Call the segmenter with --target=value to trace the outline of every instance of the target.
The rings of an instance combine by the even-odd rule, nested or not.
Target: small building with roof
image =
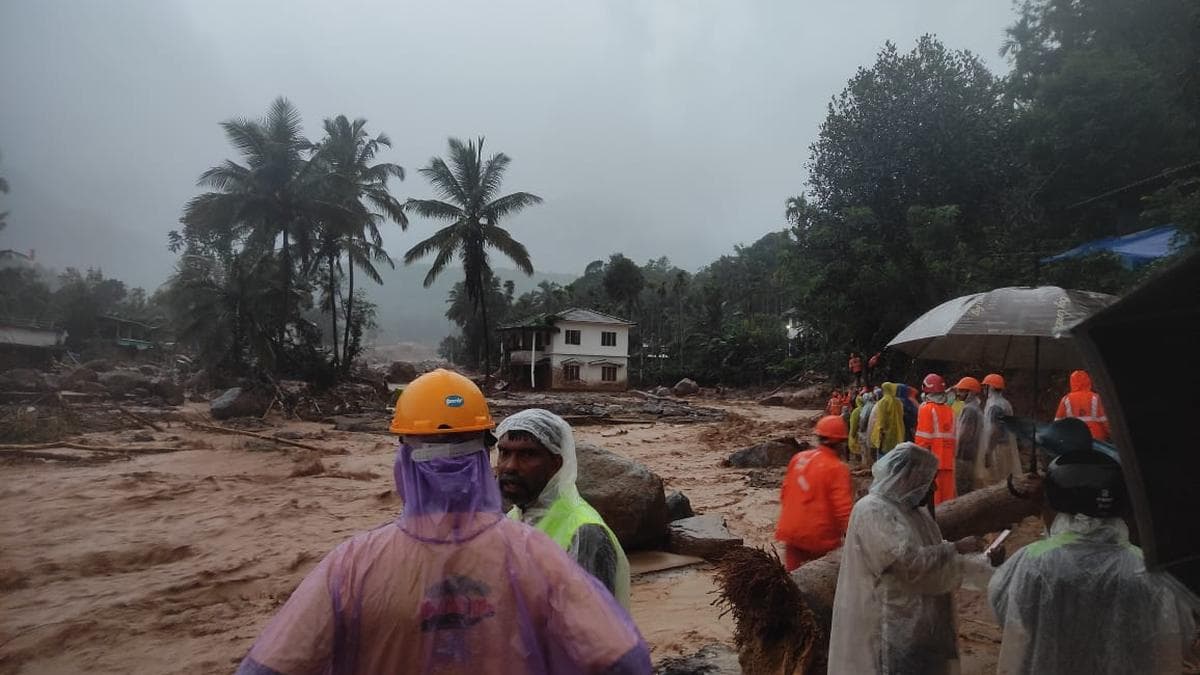
[[[512,387],[523,389],[585,390],[624,390],[628,388],[629,334],[635,323],[590,309],[571,308],[560,312],[537,315],[524,320],[499,327],[507,377]]]

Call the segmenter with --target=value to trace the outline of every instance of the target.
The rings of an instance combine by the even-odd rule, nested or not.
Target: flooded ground
[[[144,672],[149,673],[230,673],[265,623],[319,558],[343,538],[389,521],[400,507],[391,482],[393,440],[385,435],[334,431],[326,424],[277,420],[269,431],[324,449],[321,453],[281,447],[271,442],[194,430],[175,423],[153,437],[160,442],[190,441],[197,449],[92,465],[9,463],[0,468],[0,673]],[[704,402],[735,414],[728,421],[708,424],[639,424],[591,426],[578,429],[578,437],[641,461],[664,478],[668,489],[683,490],[697,512],[723,514],[731,530],[754,546],[770,546],[778,505],[778,486],[746,470],[723,468],[720,461],[734,449],[807,425],[817,413],[759,406],[749,402]],[[636,576],[632,592],[632,613],[658,660],[731,640],[733,625],[714,605],[712,571],[707,565]],[[960,593],[960,627],[966,672],[993,671],[999,635],[978,593]],[[127,433],[89,435],[86,442],[120,444]],[[1038,532],[1032,524],[1021,530],[1025,541]]]

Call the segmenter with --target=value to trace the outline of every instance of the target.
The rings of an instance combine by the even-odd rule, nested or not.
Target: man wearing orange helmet
[[[1083,370],[1076,370],[1070,374],[1070,392],[1060,400],[1055,419],[1059,420],[1068,417],[1075,417],[1085,421],[1094,440],[1107,441],[1109,436],[1109,427],[1106,414],[1100,396],[1092,390],[1092,382],[1088,373]]]
[[[919,407],[914,440],[915,444],[928,450],[939,459],[939,467],[936,480],[937,486],[934,498],[934,505],[939,504],[956,496],[955,470],[955,418],[953,410],[947,403],[946,383],[939,374],[928,374],[923,380],[922,391],[926,396],[926,401]]]
[[[853,503],[853,492],[849,468],[842,460],[847,448],[848,429],[845,421],[841,416],[828,415],[819,420],[814,429],[819,444],[817,448],[798,453],[790,461],[781,490],[781,511],[775,535],[777,540],[785,543],[785,567],[790,571],[839,547],[848,525]]]
[[[308,574],[260,636],[237,671],[241,674],[477,672],[516,673],[645,673],[651,670],[648,649],[628,614],[596,579],[580,568],[554,540],[524,523],[504,517],[484,435],[495,426],[481,391],[466,377],[439,369],[413,380],[397,401],[391,430],[402,437],[394,463],[395,484],[405,507],[396,521],[341,543]]]
[[[962,405],[957,414],[955,424],[955,450],[956,456],[955,467],[956,487],[959,495],[968,493],[974,488],[973,479],[975,458],[979,448],[983,423],[983,413],[980,396],[982,389],[981,383],[975,378],[967,376],[960,379],[954,389]]]
[[[1005,417],[1012,416],[1013,410],[1011,403],[1006,399],[1004,392],[1006,385],[1005,379],[998,373],[990,373],[983,379],[982,384],[986,397],[983,412],[983,428],[978,450],[976,454],[973,482],[977,489],[1003,481],[1011,474],[1020,470],[1020,464],[1016,437],[1003,421]]]

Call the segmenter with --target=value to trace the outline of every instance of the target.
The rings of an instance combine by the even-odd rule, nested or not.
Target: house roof
[[[553,328],[555,323],[562,321],[616,325],[633,326],[637,324],[617,317],[589,309],[575,308],[570,308],[559,312],[548,314],[540,314],[512,323],[501,326],[497,330],[542,329]]]

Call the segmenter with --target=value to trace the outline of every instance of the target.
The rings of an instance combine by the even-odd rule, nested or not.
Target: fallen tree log
[[[717,581],[720,593],[716,602],[735,618],[734,638],[743,672],[751,675],[764,674],[825,673],[833,606],[842,552],[840,548],[787,574],[776,554],[739,547],[718,562]],[[968,536],[979,536],[1001,530],[1041,512],[1042,502],[1041,482],[1037,477],[1026,476],[1014,479],[1014,487],[1026,497],[1016,496],[1003,484],[978,490],[940,505],[936,511],[936,519],[945,539],[951,541]],[[789,579],[798,592],[794,594],[779,592],[781,579]],[[798,629],[782,635],[774,627],[783,622]],[[761,611],[765,598],[773,598],[770,612]],[[790,617],[813,617],[795,624]]]
[[[0,445],[0,450],[26,451],[33,450],[57,449],[64,448],[91,451],[101,453],[130,454],[162,454],[181,451],[190,448],[176,447],[158,447],[100,446],[68,441],[59,441],[46,443],[30,444],[12,444]]]
[[[186,424],[194,428],[211,431],[249,437],[322,453],[327,453],[327,450],[315,446],[263,434],[220,426],[191,421],[187,421]]]

